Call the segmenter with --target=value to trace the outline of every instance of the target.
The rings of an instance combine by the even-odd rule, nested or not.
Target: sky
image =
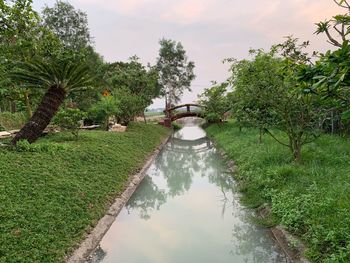
[[[86,12],[88,16],[90,32],[93,37],[96,50],[107,62],[124,61],[135,54],[140,58],[142,63],[148,63],[155,64],[159,49],[159,41],[162,37],[182,42],[190,61],[194,61],[196,78],[192,83],[192,92],[186,92],[183,97],[182,103],[196,102],[198,94],[211,85],[211,81],[223,82],[229,77],[228,64],[222,64],[223,59],[228,58],[244,59],[249,57],[248,52],[250,48],[263,48],[267,50],[274,44],[283,42],[285,36],[292,35],[303,41],[310,40],[310,50],[325,51],[333,47],[326,42],[325,36],[313,34],[315,30],[315,23],[326,19],[343,12],[332,0],[210,0],[70,0],[69,2],[76,8]],[[56,0],[34,0],[34,8],[40,12],[45,5],[52,7]],[[164,107],[163,99],[156,99],[151,107]]]

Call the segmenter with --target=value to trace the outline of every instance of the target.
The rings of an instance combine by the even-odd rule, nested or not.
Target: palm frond
[[[10,75],[12,81],[21,86],[32,88],[44,88],[44,89],[55,86],[58,88],[63,88],[67,92],[87,87],[92,85],[94,77],[89,68],[86,64],[78,62],[58,60],[57,61],[49,60],[34,60],[30,62],[22,62],[18,63],[13,71]]]

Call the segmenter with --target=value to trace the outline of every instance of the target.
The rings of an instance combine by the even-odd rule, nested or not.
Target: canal
[[[285,255],[281,253],[267,230],[251,222],[252,212],[241,205],[234,181],[217,151],[200,127],[188,124],[174,134],[148,170],[147,175],[117,218],[101,242],[99,247],[93,256],[91,263],[170,263],[174,262],[191,263],[221,263],[247,263],[251,262],[268,263],[287,262]]]

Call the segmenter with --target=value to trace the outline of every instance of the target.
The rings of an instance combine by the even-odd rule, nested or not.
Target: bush
[[[61,150],[65,150],[67,149],[67,145],[54,143],[47,143],[31,144],[26,140],[19,140],[14,149],[18,152],[37,152],[54,153]]]
[[[89,111],[88,118],[91,121],[95,124],[100,124],[104,126],[104,128],[108,129],[108,122],[110,117],[119,113],[119,106],[120,102],[113,96],[108,96],[106,97],[101,97],[99,101],[95,104],[93,105]]]
[[[55,117],[53,121],[53,122],[59,126],[64,130],[70,131],[77,139],[79,134],[79,129],[82,125],[82,121],[87,117],[87,113],[84,112],[78,109],[66,108],[68,109],[63,109],[58,112]]]

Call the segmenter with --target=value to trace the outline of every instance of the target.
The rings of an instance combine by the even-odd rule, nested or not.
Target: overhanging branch
[[[264,129],[265,131],[266,132],[274,139],[279,143],[282,145],[286,146],[286,147],[290,148],[290,145],[287,144],[281,141],[267,129],[266,128]]]

